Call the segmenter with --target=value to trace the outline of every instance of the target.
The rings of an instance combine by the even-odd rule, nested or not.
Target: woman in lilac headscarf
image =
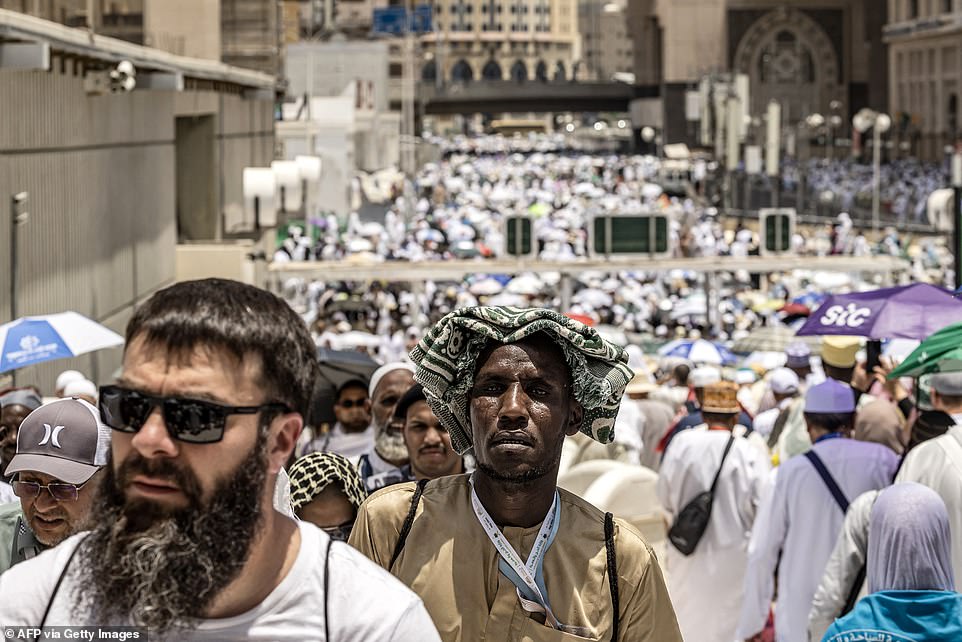
[[[955,592],[951,556],[951,543],[947,510],[943,501],[933,490],[915,483],[908,482],[894,485],[881,492],[871,512],[868,546],[867,574],[870,594],[859,602],[850,614],[836,621],[822,638],[823,642],[838,642],[854,639],[851,634],[871,634],[892,642],[931,642],[962,639],[962,595]]]

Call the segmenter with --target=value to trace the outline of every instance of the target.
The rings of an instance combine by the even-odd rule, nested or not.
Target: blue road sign
[[[394,35],[400,35],[407,33],[407,29],[414,33],[423,33],[432,31],[432,20],[433,16],[431,4],[422,4],[414,7],[413,11],[409,14],[405,7],[394,6],[374,9],[372,31],[376,33]]]
[[[399,35],[405,32],[405,25],[407,13],[405,7],[387,7],[374,9],[372,32],[377,33]]]

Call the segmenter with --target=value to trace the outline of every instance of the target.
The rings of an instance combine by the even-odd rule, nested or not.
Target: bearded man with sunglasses
[[[117,385],[102,387],[99,405],[104,423],[114,429],[111,455],[102,487],[91,514],[94,529],[0,575],[0,622],[3,626],[126,625],[146,626],[152,639],[201,640],[438,640],[437,634],[419,598],[347,545],[335,544],[315,525],[295,521],[273,508],[276,478],[295,447],[318,371],[314,344],[302,320],[282,300],[263,290],[225,279],[182,282],[158,292],[139,308],[127,326],[123,368]]]
[[[14,477],[12,486],[20,501],[0,506],[0,573],[57,545],[69,536],[84,529],[110,448],[111,430],[101,422],[97,408],[83,400],[67,398],[39,407],[26,416],[20,426],[14,455],[4,474]]]

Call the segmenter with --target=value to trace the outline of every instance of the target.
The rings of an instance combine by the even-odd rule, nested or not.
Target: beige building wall
[[[541,68],[548,80],[554,79],[557,71],[562,70],[564,79],[570,79],[575,63],[581,59],[581,41],[578,29],[578,16],[576,0],[437,0],[434,4],[435,32],[421,36],[422,61],[419,66],[424,77],[427,66],[441,71],[444,82],[457,81],[452,76],[456,66],[462,71],[467,67],[473,80],[482,79],[486,65],[494,80],[512,80],[512,68],[523,72],[527,79],[534,79]]]
[[[726,1],[722,0],[658,0],[655,10],[663,30],[663,80],[667,83],[687,82],[711,70],[722,71],[727,65]]]
[[[143,24],[145,45],[190,57],[219,60],[221,56],[220,0],[144,0],[144,9]]]
[[[941,159],[946,145],[954,145],[962,139],[962,25],[962,0],[945,0],[929,1],[889,0],[889,22],[885,28],[885,39],[889,46],[889,107],[894,123],[893,134],[905,150],[930,160]]]
[[[53,41],[50,70],[0,70],[0,195],[28,192],[28,221],[18,229],[18,264],[17,317],[72,310],[92,318],[121,334],[136,304],[175,279],[175,248],[178,238],[216,238],[228,209],[242,208],[241,173],[244,166],[265,166],[273,157],[273,100],[261,100],[254,91],[242,97],[241,86],[233,85],[224,93],[196,90],[189,76],[184,92],[139,88],[127,93],[89,94],[84,77],[99,60],[63,54]],[[98,383],[106,383],[119,363],[119,348],[25,368],[17,374],[17,385],[36,385],[49,392],[56,374],[67,367],[83,371]],[[207,120],[212,125],[200,144],[211,152],[185,168],[179,160],[181,147],[187,143],[180,134],[181,124]],[[8,278],[10,261],[10,224],[0,225],[0,272]],[[0,286],[0,323],[11,320],[10,288]],[[184,174],[195,174],[205,181],[194,188],[183,185]],[[188,221],[183,217],[194,215],[205,220]],[[196,237],[188,233],[190,227],[200,231]],[[183,199],[184,195],[194,195],[196,202]],[[0,15],[0,26],[9,26]]]
[[[584,73],[578,76],[584,80],[610,80],[614,73],[631,73],[633,69],[633,44],[628,32],[628,18],[624,4],[602,0],[583,0],[579,2],[578,13],[579,28],[582,42],[582,57]]]

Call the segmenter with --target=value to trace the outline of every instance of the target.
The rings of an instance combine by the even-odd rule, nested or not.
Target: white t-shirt
[[[340,641],[441,641],[419,597],[391,575],[348,545],[335,542],[330,551],[329,585],[331,589],[327,609],[330,616],[330,639]],[[300,521],[301,545],[294,565],[287,575],[260,605],[241,615],[230,618],[203,620],[193,632],[176,631],[169,638],[180,640],[324,640],[325,631],[324,560],[328,536],[310,523]],[[0,577],[0,628],[12,626],[39,626],[54,586],[68,558],[84,534],[72,536],[59,546],[13,567]],[[71,571],[62,584],[44,626],[73,626],[93,624],[86,612],[74,608],[72,594],[79,584]],[[70,569],[76,569],[76,559]]]

